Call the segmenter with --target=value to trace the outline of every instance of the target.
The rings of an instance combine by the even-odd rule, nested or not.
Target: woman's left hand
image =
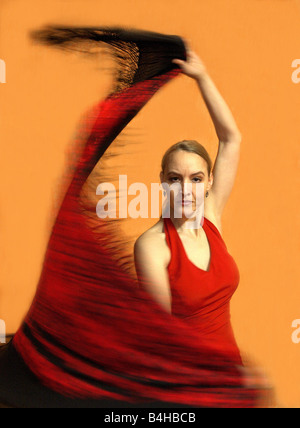
[[[200,78],[205,74],[207,73],[206,68],[201,60],[197,54],[189,48],[189,47],[186,43],[187,59],[188,60],[184,61],[179,59],[176,59],[172,60],[173,63],[179,65],[180,67],[186,75],[192,78],[196,79]]]

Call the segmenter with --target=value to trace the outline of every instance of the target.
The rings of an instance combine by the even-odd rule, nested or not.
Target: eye
[[[171,176],[170,181],[177,180],[180,178],[176,177],[172,177]]]
[[[197,178],[192,179],[195,180],[199,180],[197,181],[195,182],[199,182],[203,181],[203,179],[199,177]]]

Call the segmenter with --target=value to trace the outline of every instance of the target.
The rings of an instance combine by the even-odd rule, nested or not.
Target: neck
[[[173,214],[169,215],[171,216],[167,216],[171,220],[178,232],[188,236],[191,236],[197,238],[201,235],[203,227],[204,214],[190,218],[182,217],[184,218],[175,218]],[[163,219],[163,214],[161,217],[162,221]]]

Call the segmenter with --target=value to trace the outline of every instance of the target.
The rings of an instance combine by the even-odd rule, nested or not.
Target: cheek
[[[170,194],[170,200],[174,201],[176,199],[181,198],[182,192],[182,185],[179,183],[170,183],[170,188],[172,184],[173,184],[174,187],[171,189]]]
[[[173,204],[174,203],[176,195],[174,191],[171,191],[170,194],[170,200]]]
[[[198,183],[194,183],[193,186],[193,194],[196,195],[197,191],[201,193],[202,192],[205,190],[206,186],[206,182],[200,182]]]
[[[206,188],[207,190],[208,183],[204,182],[202,182],[198,184],[200,185],[195,184],[193,187],[193,197],[196,202],[197,197],[199,201],[199,202],[205,200]]]

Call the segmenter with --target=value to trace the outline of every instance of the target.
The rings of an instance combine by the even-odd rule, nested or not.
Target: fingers
[[[185,62],[179,59],[174,59],[173,58],[172,63],[182,66],[181,65],[185,64],[183,63]]]

